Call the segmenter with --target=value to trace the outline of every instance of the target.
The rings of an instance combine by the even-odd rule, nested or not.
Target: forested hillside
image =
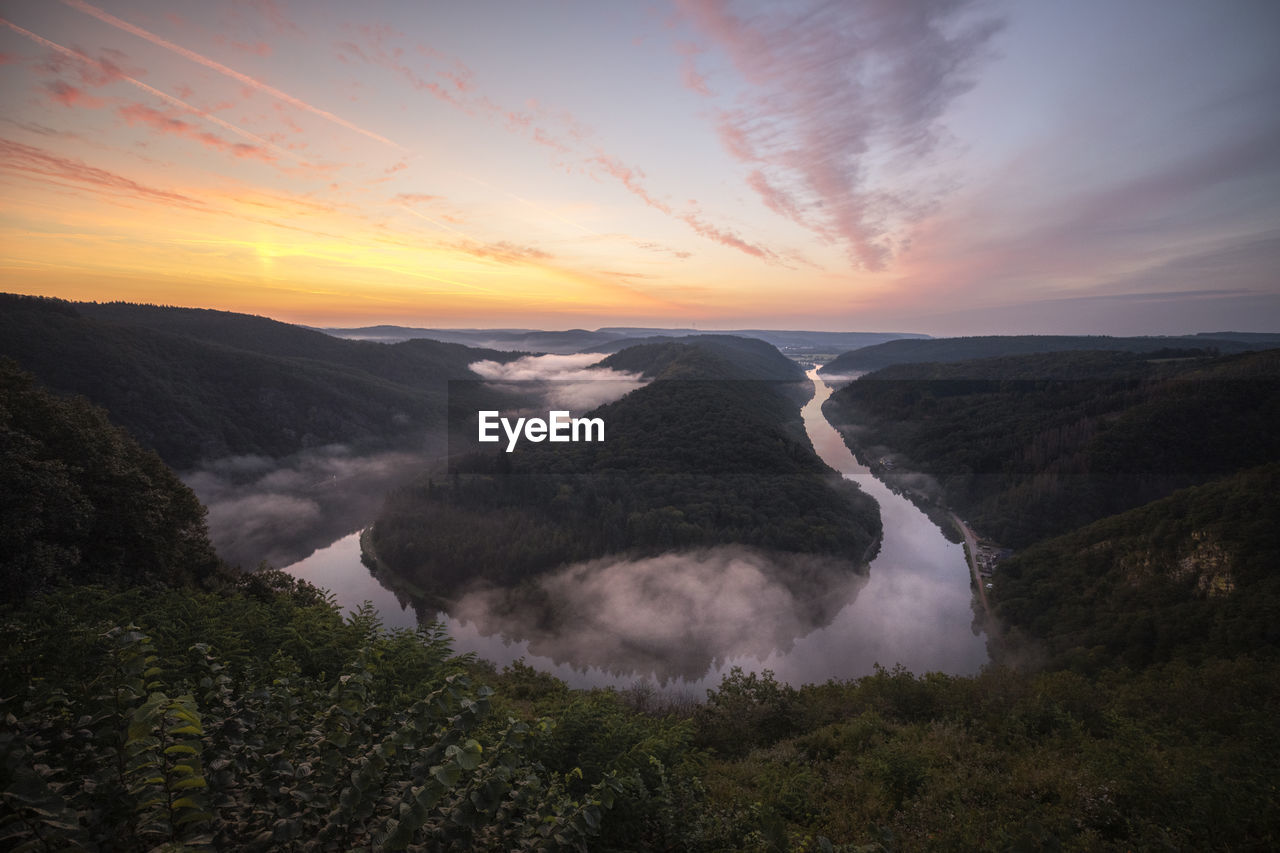
[[[715,377],[753,375],[756,352],[738,365],[700,346],[661,343],[622,353],[621,363],[633,369],[659,371],[656,381],[590,413],[605,423],[604,443],[522,444],[513,452],[474,456],[459,463],[453,477],[429,479],[391,495],[369,538],[380,564],[422,589],[446,596],[477,578],[506,587],[566,563],[609,554],[652,555],[673,549],[732,543],[782,551],[840,555],[852,568],[863,563],[880,530],[876,504],[825,466],[808,446],[792,384]]]
[[[1276,465],[1192,489],[1030,550],[1013,561],[1000,612],[1049,651],[1031,673],[993,667],[970,679],[882,669],[864,678],[795,688],[734,670],[700,705],[673,703],[647,689],[579,691],[518,663],[503,671],[452,651],[439,626],[387,633],[368,610],[343,618],[326,594],[277,571],[231,576],[212,566],[197,509],[170,472],[82,402],[57,399],[6,368],[0,414],[5,581],[30,595],[0,603],[0,842],[14,850],[598,850],[765,851],[1275,849],[1280,839],[1275,793],[1280,783],[1280,670],[1275,653]],[[783,462],[776,449],[795,447],[784,429],[761,460],[736,460],[728,449],[677,463],[749,467],[771,459],[781,470],[812,471],[809,455]],[[712,419],[748,414],[677,393],[700,382],[656,381],[649,386]],[[794,404],[760,397],[750,407],[790,418]]]
[[[722,335],[701,335],[677,339],[658,337],[637,341],[601,360],[601,365],[620,371],[637,372],[647,377],[718,379],[781,381],[801,381],[805,373],[795,362],[785,357],[772,345],[755,339]],[[700,357],[698,352],[710,357],[697,364],[693,360]],[[681,375],[672,375],[673,370],[679,370]]]
[[[899,365],[871,373],[833,394],[824,411],[865,458],[891,461],[893,469],[928,474],[934,498],[957,510],[982,533],[1015,549],[1165,496],[1175,490],[1280,458],[1280,349],[1232,356],[1152,360],[1139,353],[1056,353],[947,364]]]
[[[1183,655],[1195,658],[1275,653],[1280,640],[1280,463],[1273,463],[1192,488],[1035,545],[1001,565],[993,597],[1001,625],[1016,632],[999,648],[1018,655],[1029,638],[1049,656],[1049,666],[1095,669],[1118,662],[1137,668]]]
[[[122,430],[110,424],[104,412],[80,399],[61,399],[37,387],[30,376],[17,370],[11,362],[0,358],[0,584],[8,601],[21,602],[31,593],[69,582],[193,583],[210,577],[219,565],[206,533],[205,511],[196,497],[155,454],[142,448]]]
[[[1280,346],[1280,335],[1245,335],[1225,332],[1222,338],[1202,335],[1175,337],[1044,336],[1037,335],[981,336],[919,340],[900,339],[845,352],[822,367],[819,371],[826,376],[833,377],[876,370],[890,365],[932,362],[946,363],[1025,354],[1077,351],[1112,351],[1177,355],[1198,351],[1202,354],[1227,354]]]
[[[339,442],[378,446],[443,424],[447,378],[476,378],[466,366],[479,359],[508,360],[517,355],[422,340],[390,345],[345,340],[263,318],[215,311],[121,304],[70,303],[58,300],[0,294],[0,356],[9,356],[56,391],[81,394],[107,410],[113,420],[174,467],[185,469],[205,460],[233,454],[286,455],[307,447]]]

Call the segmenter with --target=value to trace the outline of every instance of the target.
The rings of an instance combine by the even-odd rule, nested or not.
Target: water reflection
[[[554,661],[598,668],[618,677],[647,677],[663,683],[673,679],[698,679],[733,656],[764,657],[778,650],[789,651],[797,638],[830,621],[866,581],[851,563],[811,555],[771,556],[739,547],[719,547],[626,561],[603,559],[568,566],[539,579],[532,593],[492,590],[467,594],[450,612],[455,618],[474,623],[482,633],[500,633],[527,639],[530,652]]]
[[[502,666],[519,658],[576,686],[628,686],[640,676],[693,691],[715,686],[733,665],[749,671],[772,670],[780,680],[797,685],[869,674],[877,663],[890,667],[899,663],[916,672],[974,673],[986,660],[985,639],[974,630],[969,575],[961,546],[948,541],[929,517],[877,480],[857,462],[820,411],[831,390],[811,371],[817,393],[802,411],[808,434],[819,456],[878,500],[884,525],[884,539],[866,580],[842,572],[843,583],[831,583],[833,568],[812,557],[802,566],[780,566],[745,549],[714,549],[627,562],[600,560],[559,570],[541,581],[545,592],[566,603],[562,617],[551,623],[523,617],[500,592],[468,596],[451,614],[439,614],[460,652],[473,652]],[[354,533],[287,570],[331,590],[345,607],[372,600],[389,626],[412,626],[415,610],[384,589],[360,562],[358,536]],[[796,570],[824,583],[806,587],[827,589],[819,602],[805,595]]]

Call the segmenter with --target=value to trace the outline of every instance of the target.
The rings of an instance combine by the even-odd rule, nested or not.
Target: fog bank
[[[479,632],[527,641],[529,652],[577,667],[598,667],[609,672],[651,676],[663,682],[674,677],[696,681],[731,657],[748,656],[760,658],[790,651],[795,640],[826,623],[855,596],[865,581],[848,561],[810,555],[770,555],[740,547],[721,547],[636,560],[600,559],[568,566],[536,579],[531,587],[514,590],[487,589],[469,592],[449,612],[454,618],[475,624]]]
[[[526,356],[506,363],[484,360],[468,365],[472,371],[502,389],[518,393],[536,393],[547,409],[562,409],[574,412],[584,412],[613,401],[647,383],[639,374],[595,366],[604,356],[599,353],[581,353],[570,355],[548,355]]]
[[[439,452],[431,453],[429,444],[421,451],[395,451],[358,455],[340,444],[307,450],[276,461],[264,456],[229,456],[181,476],[208,508],[209,535],[221,557],[229,563],[253,570],[262,560],[276,567],[288,566],[352,531],[372,522],[388,492],[412,478]]]

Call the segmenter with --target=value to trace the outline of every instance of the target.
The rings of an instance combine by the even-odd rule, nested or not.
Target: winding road
[[[950,512],[950,517],[962,532],[965,542],[968,562],[986,617],[990,620],[992,613],[987,596],[985,583],[979,572],[977,562],[977,536],[955,512]]]

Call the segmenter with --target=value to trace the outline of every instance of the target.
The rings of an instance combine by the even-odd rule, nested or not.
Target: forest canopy
[[[380,565],[421,588],[448,595],[478,579],[506,587],[563,564],[609,554],[652,555],[675,549],[733,543],[770,550],[838,555],[853,567],[864,564],[880,533],[876,503],[824,465],[811,450],[799,416],[798,396],[805,390],[792,383],[716,378],[749,375],[753,364],[743,367],[697,345],[655,344],[618,354],[632,370],[657,370],[658,380],[588,414],[605,422],[608,435],[603,443],[520,444],[513,453],[474,455],[457,462],[450,476],[433,475],[390,496],[368,540]]]

